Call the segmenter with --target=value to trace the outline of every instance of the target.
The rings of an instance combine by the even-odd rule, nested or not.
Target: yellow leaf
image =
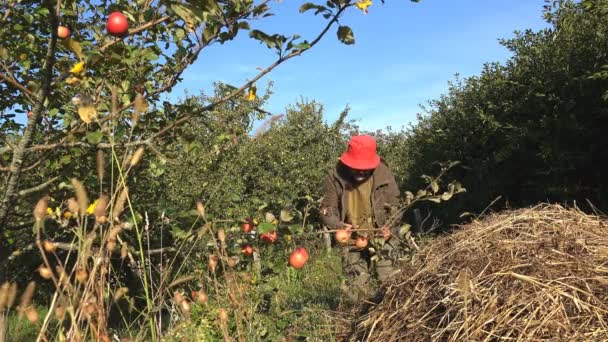
[[[249,101],[253,101],[256,99],[257,95],[256,96],[257,87],[254,85],[252,85],[249,89],[247,95],[246,94],[246,99]]]
[[[91,204],[90,204],[86,211],[87,213],[87,214],[91,215],[93,214],[98,203],[98,200],[96,200]]]
[[[355,7],[356,7],[361,10],[364,14],[367,14],[368,10],[368,6],[369,8],[372,4],[372,1],[370,0],[360,0],[355,3]]]
[[[80,44],[76,41],[75,41],[70,38],[66,39],[61,42],[65,47],[74,52],[81,61],[85,58],[83,58],[82,48]]]
[[[69,72],[73,74],[79,74],[83,72],[84,70],[84,62],[81,61],[77,63],[71,68]]]
[[[52,208],[50,207],[48,207],[47,210],[47,214],[51,216],[53,216],[54,212]]]
[[[71,76],[66,79],[66,83],[69,85],[72,85],[80,83],[81,79],[78,77]]]
[[[97,113],[95,107],[92,105],[85,105],[87,106],[82,106],[78,108],[78,114],[81,119],[86,123],[88,124],[95,120],[97,117]]]

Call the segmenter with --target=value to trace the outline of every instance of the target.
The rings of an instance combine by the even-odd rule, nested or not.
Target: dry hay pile
[[[365,341],[493,341],[497,340],[600,341],[608,341],[608,221],[604,218],[587,215],[577,210],[553,205],[542,206],[492,215],[463,227],[455,233],[436,240],[423,250],[385,290],[383,300],[357,321],[350,340]]]

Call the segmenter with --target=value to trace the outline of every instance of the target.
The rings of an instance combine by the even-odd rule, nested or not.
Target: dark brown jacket
[[[324,225],[331,229],[337,229],[342,228],[345,218],[345,209],[346,205],[345,190],[349,183],[346,175],[345,177],[345,166],[339,163],[326,177],[323,186],[323,198],[321,204],[321,215]],[[374,212],[374,216],[377,227],[382,227],[388,218],[390,207],[398,204],[399,195],[399,190],[393,174],[383,160],[373,172],[372,208]]]

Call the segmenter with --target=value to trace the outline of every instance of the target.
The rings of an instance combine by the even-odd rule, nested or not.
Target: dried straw
[[[608,341],[608,222],[605,218],[588,215],[576,209],[566,209],[560,206],[543,204],[536,207],[495,214],[462,227],[453,234],[437,239],[415,257],[391,283],[384,287],[382,300],[358,319],[350,336],[350,341],[488,341],[501,340],[524,341]]]

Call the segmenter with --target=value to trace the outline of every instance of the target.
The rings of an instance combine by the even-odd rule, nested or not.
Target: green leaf
[[[264,4],[259,5],[254,8],[252,12],[253,12],[254,16],[259,16],[263,14],[267,14],[269,13],[265,13],[270,10],[270,8],[266,3],[262,3]]]
[[[400,227],[399,232],[399,237],[404,237],[411,229],[411,225],[407,223]]]
[[[355,43],[354,34],[350,27],[346,26],[339,26],[337,33],[338,39],[343,43],[347,45],[351,45]]]
[[[307,11],[312,9],[316,9],[315,15],[323,11],[326,11],[327,9],[325,6],[319,5],[312,3],[308,2],[301,5],[299,11],[301,13],[303,13]]]
[[[304,232],[304,228],[301,225],[297,224],[291,224],[293,225],[289,225],[288,228],[291,233],[295,235],[300,234],[301,234]]]
[[[96,131],[94,132],[89,132],[86,134],[86,138],[89,143],[92,144],[97,144],[102,140],[103,136],[103,132],[101,131]]]
[[[274,224],[267,222],[262,222],[264,223],[260,223],[257,227],[257,232],[258,230],[259,234],[263,234],[275,231],[276,230],[276,226]]]
[[[269,223],[275,221],[276,219],[276,218],[272,213],[268,212],[266,212],[265,215],[265,221]]]
[[[202,17],[197,14],[201,12],[192,6],[174,3],[175,4],[171,4],[171,9],[185,22],[188,27],[192,28],[196,26],[202,22]]]
[[[290,211],[283,209],[280,213],[280,217],[281,221],[285,222],[289,222],[293,220],[294,216],[292,215]]]
[[[254,39],[261,41],[259,42],[264,42],[267,46],[269,48],[275,48],[277,43],[275,39],[276,37],[272,36],[272,37],[265,33],[259,30],[255,29],[250,31],[249,36]]]

